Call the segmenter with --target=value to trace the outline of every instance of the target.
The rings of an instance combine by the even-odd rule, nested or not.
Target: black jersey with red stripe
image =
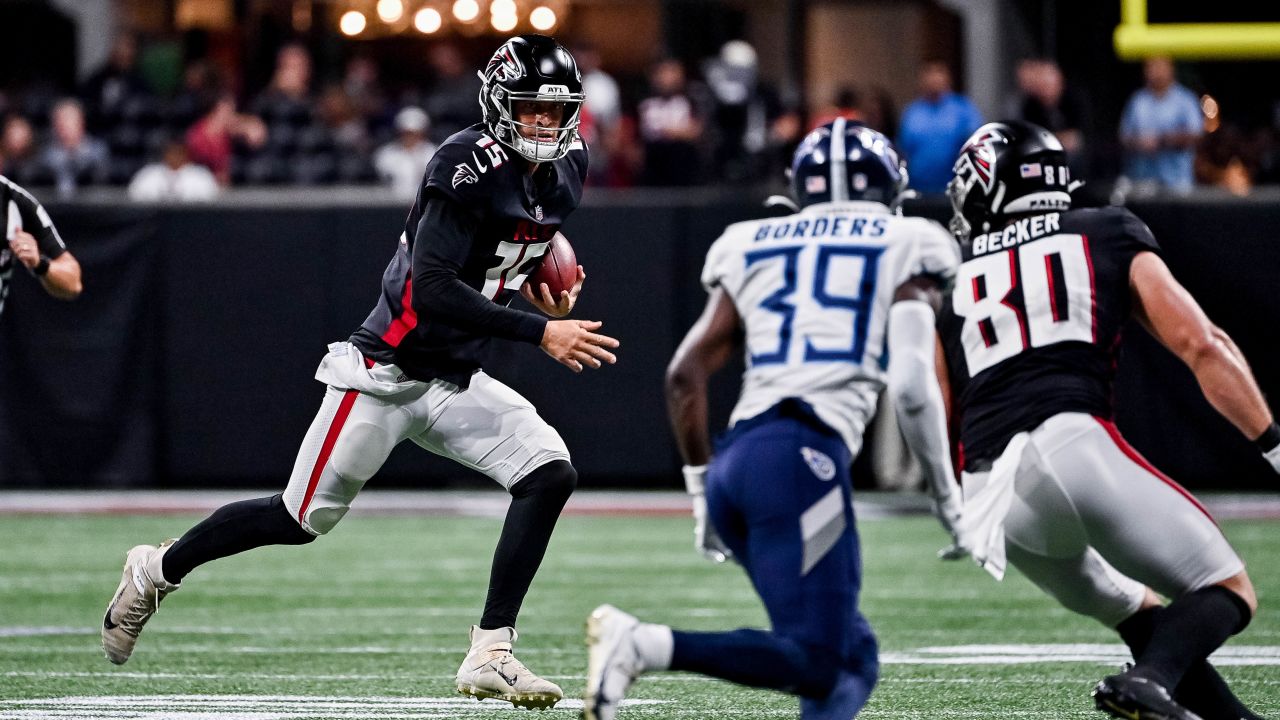
[[[1022,218],[1001,230],[978,236],[962,248],[962,263],[937,321],[949,371],[963,463],[971,470],[977,462],[995,460],[1015,433],[1032,430],[1049,417],[1062,412],[1082,412],[1105,418],[1112,416],[1112,390],[1120,332],[1131,313],[1130,264],[1137,253],[1160,249],[1147,226],[1125,208],[1069,210]]]
[[[495,140],[480,123],[451,136],[428,162],[422,184],[394,254],[384,274],[381,295],[375,308],[350,339],[369,359],[398,365],[408,377],[424,381],[439,378],[466,387],[472,374],[481,367],[490,338],[497,337],[539,344],[547,318],[508,306],[529,273],[545,253],[552,236],[580,201],[588,163],[586,146],[576,141],[565,158],[540,164],[531,176],[528,163]]]

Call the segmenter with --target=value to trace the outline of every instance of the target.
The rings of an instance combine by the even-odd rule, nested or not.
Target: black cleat
[[[1190,711],[1173,701],[1169,692],[1162,686],[1146,678],[1124,673],[1103,678],[1091,692],[1097,708],[1117,718],[1128,720],[1203,720],[1200,716]]]

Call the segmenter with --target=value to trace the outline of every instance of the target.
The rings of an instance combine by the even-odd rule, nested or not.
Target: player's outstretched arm
[[[1280,432],[1274,429],[1272,415],[1242,353],[1225,332],[1212,323],[1192,296],[1172,275],[1163,260],[1153,252],[1143,252],[1134,257],[1130,269],[1130,281],[1136,316],[1155,338],[1178,357],[1191,369],[1209,403],[1247,437],[1258,442],[1272,464],[1280,473]]]
[[[741,331],[741,321],[732,300],[721,287],[712,291],[702,314],[684,337],[667,368],[665,379],[665,391],[669,417],[681,456],[687,465],[698,466],[707,464],[711,455],[711,445],[707,422],[707,382],[709,377],[724,366],[737,346]]]
[[[601,321],[558,320],[547,322],[540,347],[549,355],[575,372],[581,372],[586,366],[598,370],[603,363],[614,364],[617,358],[608,349],[616,349],[620,344],[617,339],[594,332],[602,326]]]
[[[888,385],[900,427],[909,447],[921,462],[930,493],[935,501],[935,514],[952,538],[954,544],[939,554],[946,559],[954,559],[968,555],[968,548],[958,531],[962,502],[962,495],[952,467],[948,427],[949,410],[943,388],[947,381],[944,363],[939,362],[942,353],[935,328],[938,291],[935,281],[919,278],[907,282],[897,290],[888,321],[889,356]]]

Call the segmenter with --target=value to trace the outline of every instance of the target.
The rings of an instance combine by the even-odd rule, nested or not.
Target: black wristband
[[[1264,454],[1280,446],[1280,426],[1273,422],[1268,429],[1253,441]]]
[[[50,260],[47,256],[41,255],[38,264],[32,268],[32,272],[37,276],[43,277],[48,273],[50,266]]]

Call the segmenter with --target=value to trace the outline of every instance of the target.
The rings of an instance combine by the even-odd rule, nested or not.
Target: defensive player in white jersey
[[[588,621],[589,664],[584,715],[592,720],[613,718],[628,687],[640,672],[681,669],[800,696],[803,719],[849,720],[864,705],[878,677],[877,645],[872,630],[858,609],[861,570],[849,471],[885,380],[887,318],[896,297],[940,285],[958,263],[954,244],[940,225],[924,219],[900,217],[893,212],[907,186],[907,171],[887,138],[863,126],[838,119],[813,131],[796,151],[790,171],[797,214],[731,225],[709,250],[702,280],[709,294],[708,305],[675,354],[667,374],[667,398],[689,492],[694,496],[697,547],[718,561],[734,556],[748,573],[769,614],[772,629],[693,634],[643,622],[607,604],[595,609]],[[713,454],[707,426],[706,383],[736,349],[744,349],[747,368],[730,429]],[[959,499],[945,487],[946,502]]]
[[[1093,692],[1098,709],[1129,720],[1256,720],[1234,695],[1205,658],[1252,619],[1258,601],[1243,563],[1202,505],[1127,444],[1111,420],[1115,354],[1123,325],[1132,316],[1190,367],[1209,402],[1244,434],[1255,440],[1272,466],[1280,470],[1280,433],[1241,353],[1172,276],[1148,227],[1123,208],[1073,209],[1065,152],[1055,136],[1034,124],[1011,122],[985,124],[964,145],[948,190],[955,212],[951,225],[961,246],[962,262],[937,321],[937,348],[909,359],[916,371],[894,376],[895,392],[920,397],[932,409],[902,421],[917,426],[913,448],[938,462],[951,455],[944,431],[947,398],[959,432],[959,465],[963,468],[964,511],[960,524],[976,560],[1000,578],[1008,561],[1065,607],[1115,628],[1134,653],[1135,666],[1101,681]],[[1165,606],[1151,589],[1172,600]],[[937,366],[937,383],[927,370]]]

